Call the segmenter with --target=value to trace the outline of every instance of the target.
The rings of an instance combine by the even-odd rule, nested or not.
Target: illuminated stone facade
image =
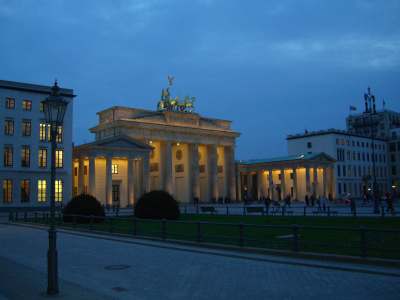
[[[238,162],[238,171],[239,199],[243,200],[247,199],[252,200],[257,200],[263,197],[278,201],[283,199],[289,195],[293,199],[304,201],[306,195],[310,196],[313,195],[317,197],[322,196],[329,198],[335,198],[335,186],[333,170],[335,160],[329,156],[323,153],[315,154],[304,154],[271,159],[242,161]]]
[[[74,193],[87,192],[93,194],[104,204],[119,204],[123,206],[132,205],[143,192],[153,190],[165,190],[172,194],[179,202],[188,203],[198,200],[204,202],[215,200],[236,200],[235,147],[235,141],[239,134],[231,129],[231,122],[225,120],[206,118],[192,112],[168,111],[155,111],[123,107],[112,107],[98,113],[99,119],[99,124],[89,130],[95,134],[96,142],[77,146],[74,151]]]

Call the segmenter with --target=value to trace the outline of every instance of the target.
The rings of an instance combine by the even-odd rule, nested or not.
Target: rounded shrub
[[[93,196],[88,194],[81,194],[72,198],[63,209],[63,218],[64,222],[88,223],[92,221],[96,223],[103,222],[105,215],[104,209],[100,202]],[[93,219],[88,217],[93,216]]]
[[[152,191],[141,196],[135,205],[134,213],[136,217],[140,218],[153,219],[164,219],[175,220],[179,218],[180,214],[179,206],[177,201],[168,193],[160,190],[155,190],[157,191]]]

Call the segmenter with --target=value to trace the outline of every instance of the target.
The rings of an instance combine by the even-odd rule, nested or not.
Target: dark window
[[[41,148],[40,147],[38,156],[39,166],[41,168],[46,168],[47,166],[47,149],[45,148]]]
[[[392,166],[392,175],[395,176],[397,175],[397,170],[396,166]]]
[[[22,136],[31,136],[31,120],[23,120],[22,123],[22,129],[21,127],[22,132]]]
[[[21,149],[21,166],[24,167],[30,167],[30,146],[28,145],[23,145]]]
[[[338,183],[338,193],[341,194],[342,192],[341,183]]]
[[[223,173],[223,166],[218,166],[217,169],[218,173]]]
[[[30,200],[30,181],[27,179],[23,179],[25,180],[21,180],[20,184],[21,198],[21,202],[29,202]]]
[[[28,100],[23,100],[22,103],[22,109],[25,111],[31,111],[32,107],[32,101]]]
[[[346,177],[346,167],[347,166],[343,165],[343,177]]]
[[[15,107],[15,99],[13,98],[8,97],[10,98],[6,98],[5,105],[6,109],[14,109]]]
[[[10,119],[6,119],[4,125],[4,134],[10,136],[14,135],[14,120]]]
[[[337,172],[339,178],[341,175],[341,168],[339,164],[337,167]]]
[[[78,169],[76,166],[74,169],[74,176],[77,176],[78,174]]]
[[[394,143],[390,143],[389,146],[389,151],[391,152],[395,152],[396,150],[396,143],[392,142]]]
[[[307,142],[307,148],[312,148],[312,143],[311,142]]]
[[[84,165],[84,175],[87,175],[88,173],[88,166],[86,165]]]
[[[4,148],[4,167],[12,167],[13,165],[13,149],[12,145],[5,145]]]
[[[112,201],[115,202],[119,202],[120,200],[120,188],[119,184],[113,184],[112,187]]]

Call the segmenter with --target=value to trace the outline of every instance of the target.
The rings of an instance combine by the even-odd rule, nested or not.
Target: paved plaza
[[[171,244],[121,238],[100,238],[90,234],[77,235],[63,230],[58,236],[60,287],[61,293],[58,299],[322,299],[398,299],[400,292],[400,270],[377,267],[364,266],[239,253],[182,246]],[[47,231],[21,226],[2,224],[0,228],[1,243],[0,252],[0,299],[40,299],[45,297],[46,271]]]

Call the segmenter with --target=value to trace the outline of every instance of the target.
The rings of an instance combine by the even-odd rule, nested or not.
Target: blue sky
[[[379,108],[384,97],[388,108],[400,111],[400,0],[373,1],[363,0],[303,0],[249,1],[191,0],[73,1],[48,0],[22,1],[0,0],[0,79],[46,84],[51,84],[56,76],[61,85],[75,90],[77,97],[74,105],[74,141],[78,144],[93,139],[87,129],[97,123],[96,112],[113,105],[119,105],[154,109],[169,73],[176,77],[173,93],[180,96],[188,94],[196,96],[196,112],[206,116],[233,120],[233,128],[241,133],[237,147],[237,159],[261,158],[286,154],[286,136],[293,133],[326,128],[344,128],[350,104],[362,109],[362,95],[369,84],[377,97]]]

